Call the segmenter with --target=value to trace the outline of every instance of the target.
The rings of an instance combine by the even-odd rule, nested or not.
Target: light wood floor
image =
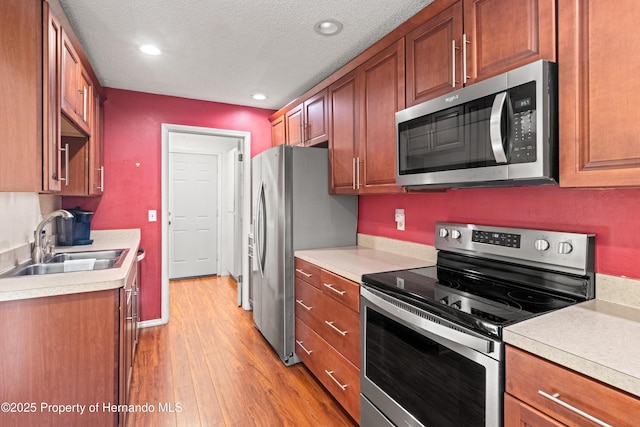
[[[129,413],[128,427],[174,426],[178,427],[213,426],[219,427],[228,426],[352,426],[356,425],[301,363],[286,368],[252,323],[252,314],[237,307],[237,285],[232,279],[211,277],[174,281],[170,285],[170,322],[166,325],[142,329],[136,356],[129,405],[150,405],[155,411]],[[177,412],[160,412],[158,404],[170,404]]]

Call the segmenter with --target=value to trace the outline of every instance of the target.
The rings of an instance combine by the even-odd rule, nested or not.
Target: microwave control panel
[[[512,142],[509,155],[510,159],[510,163],[520,163],[535,162],[537,158],[536,153],[536,119],[535,82],[532,82],[510,89],[509,94],[512,101],[513,115],[513,125]]]

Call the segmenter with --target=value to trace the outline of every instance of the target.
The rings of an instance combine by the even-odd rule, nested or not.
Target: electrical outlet
[[[404,209],[396,209],[395,212],[395,221],[397,224],[397,230],[405,231],[405,218]]]
[[[156,222],[157,220],[157,211],[155,210],[149,210],[148,213],[148,222]]]

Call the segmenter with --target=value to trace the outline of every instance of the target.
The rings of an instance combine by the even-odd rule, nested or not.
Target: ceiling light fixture
[[[329,36],[337,34],[342,30],[343,26],[341,22],[331,19],[327,19],[329,20],[324,20],[319,22],[315,24],[314,29],[317,33],[322,35]]]
[[[252,98],[255,100],[266,100],[267,98],[267,96],[261,93],[256,93],[252,95]]]
[[[155,46],[151,45],[143,45],[140,47],[140,51],[147,54],[152,55],[160,55],[161,52],[160,49]]]

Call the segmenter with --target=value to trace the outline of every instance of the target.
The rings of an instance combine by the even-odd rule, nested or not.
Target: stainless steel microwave
[[[556,184],[558,179],[557,80],[557,68],[555,63],[541,60],[406,109],[396,113],[397,156],[396,161],[396,184],[414,189],[503,186],[543,184]]]

